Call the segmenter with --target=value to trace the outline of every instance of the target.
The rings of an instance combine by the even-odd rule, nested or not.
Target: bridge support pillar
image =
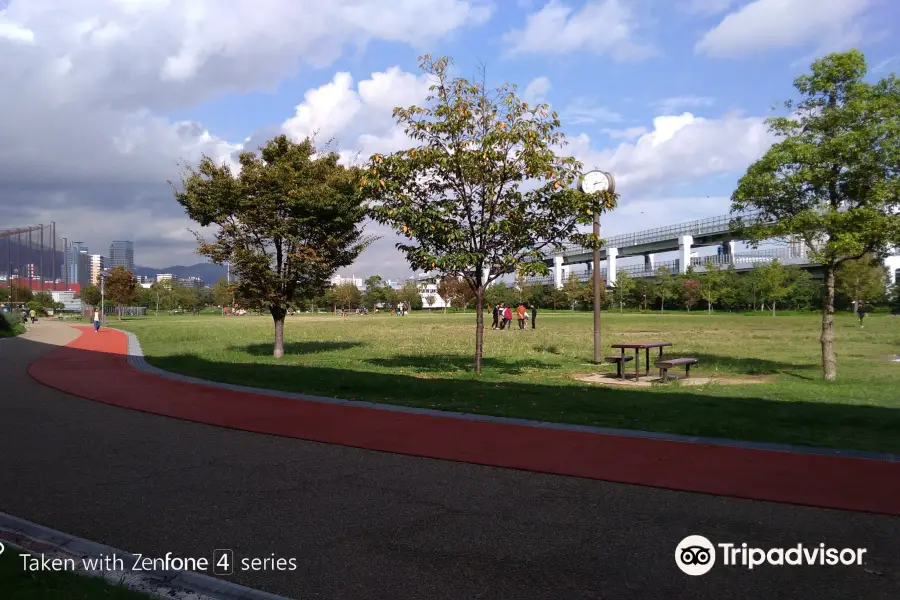
[[[554,256],[554,284],[557,289],[562,289],[564,282],[564,272],[565,268],[563,264],[564,260],[564,256]]]
[[[730,240],[722,243],[723,254],[726,262],[730,264],[734,264],[735,246],[737,242]]]
[[[689,235],[680,236],[679,243],[679,270],[681,274],[686,273],[691,264],[691,249],[693,242],[693,237]]]
[[[644,255],[644,268],[645,272],[649,272],[650,273],[654,272],[655,268],[654,263],[654,255],[649,253]]]
[[[607,261],[608,265],[607,272],[607,286],[614,286],[616,282],[617,268],[617,262],[618,248],[607,248]]]

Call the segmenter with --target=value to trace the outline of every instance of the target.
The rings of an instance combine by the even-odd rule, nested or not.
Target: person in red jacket
[[[511,325],[512,317],[512,312],[511,307],[507,305],[504,310],[504,328],[508,329]]]

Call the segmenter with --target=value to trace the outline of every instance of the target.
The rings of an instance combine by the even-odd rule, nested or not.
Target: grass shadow
[[[307,341],[303,342],[285,342],[284,347],[285,355],[294,354],[309,354],[349,349],[363,346],[363,342],[355,341],[344,342],[342,341]],[[235,345],[229,347],[229,350],[245,352],[254,356],[271,356],[273,352],[273,343],[258,343],[243,346]]]
[[[368,359],[368,363],[386,368],[410,368],[420,373],[474,372],[473,358],[469,356],[449,355],[410,355]],[[484,368],[504,374],[511,375],[521,374],[525,369],[554,369],[556,365],[532,359],[520,359],[508,360],[500,358],[483,357],[482,362]]]
[[[207,360],[188,354],[147,357],[150,363],[163,369],[220,382],[279,390],[408,406],[547,421],[726,438],[900,453],[900,410],[891,407],[833,402],[788,401],[696,391],[678,386],[636,390],[610,387],[511,381],[492,378],[419,377],[413,374],[371,372],[297,364],[236,364]],[[445,361],[465,360],[440,357],[406,357],[374,363],[389,366],[414,365],[430,370]]]
[[[819,369],[820,365],[808,363],[799,364],[763,358],[749,357],[737,357],[700,353],[686,353],[684,355],[699,359],[698,370],[711,371],[718,368],[738,374],[755,375],[783,374],[804,379],[809,379],[795,372],[799,371],[807,371]],[[656,359],[651,351],[651,366]],[[680,354],[672,352],[670,356],[675,357]]]

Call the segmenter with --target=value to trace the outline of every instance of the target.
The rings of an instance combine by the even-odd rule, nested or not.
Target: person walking
[[[864,303],[860,301],[857,306],[857,314],[859,323],[861,328],[865,327],[864,326],[864,319],[866,315],[867,309]]]
[[[519,303],[516,310],[517,314],[517,318],[519,329],[521,330],[525,329],[526,311],[525,304]]]
[[[496,303],[493,308],[492,315],[492,322],[491,329],[496,329],[499,327],[500,305]]]
[[[536,328],[535,325],[537,313],[537,309],[535,304],[531,302],[530,306],[531,312],[531,328],[534,329]]]
[[[32,325],[36,322],[37,314],[35,310],[31,309],[29,314]]]
[[[93,316],[93,325],[95,332],[99,331],[101,324],[101,316],[99,308],[95,308]]]
[[[504,310],[503,315],[504,321],[503,325],[500,329],[509,329],[511,325],[512,317],[512,311],[510,305],[504,305]]]

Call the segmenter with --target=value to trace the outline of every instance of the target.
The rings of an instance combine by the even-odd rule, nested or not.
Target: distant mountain
[[[199,263],[194,265],[186,266],[179,265],[158,269],[148,267],[136,266],[134,270],[135,275],[147,277],[154,277],[159,274],[167,273],[177,277],[185,278],[188,277],[198,277],[202,279],[206,285],[211,286],[221,279],[226,277],[227,273],[227,267],[210,263]]]

